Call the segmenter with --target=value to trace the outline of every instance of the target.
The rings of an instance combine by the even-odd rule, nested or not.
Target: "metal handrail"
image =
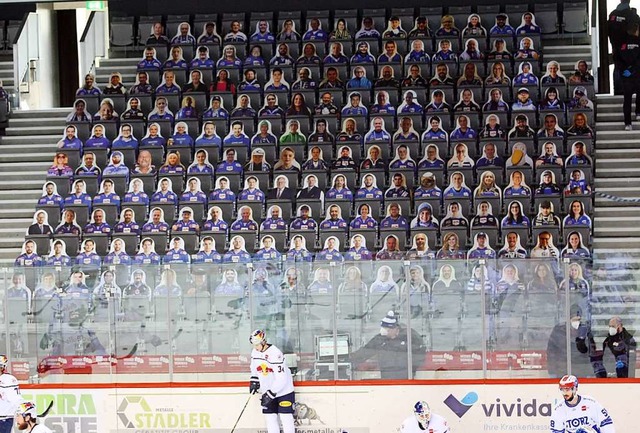
[[[85,42],[86,38],[93,23],[94,18],[96,13],[95,11],[92,11],[88,19],[79,42]]]

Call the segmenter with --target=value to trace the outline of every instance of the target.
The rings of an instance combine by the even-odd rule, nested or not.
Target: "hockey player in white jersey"
[[[282,425],[284,433],[295,433],[293,413],[293,406],[295,402],[295,398],[292,375],[285,361],[283,353],[274,345],[268,344],[263,330],[256,330],[251,334],[250,341],[254,348],[251,354],[250,394],[262,393],[261,399],[262,411],[265,417],[268,433],[280,433],[279,418]]]
[[[449,433],[449,428],[446,419],[439,415],[431,412],[428,404],[424,401],[418,401],[414,406],[414,415],[407,418],[402,424],[400,431],[400,433],[422,433],[426,432],[431,433]]]
[[[3,355],[0,355],[0,433],[10,433],[13,427],[14,415],[18,406],[23,400],[20,394],[20,391],[17,379],[12,375],[7,372],[7,367],[9,362],[7,356]]]
[[[53,433],[50,429],[44,425],[37,422],[37,415],[35,403],[28,401],[23,401],[18,407],[16,411],[16,424],[19,430],[26,430],[27,433]]]
[[[578,382],[577,376],[569,375],[564,375],[559,382],[559,388],[563,396],[563,401],[557,403],[553,409],[550,424],[551,433],[615,433],[615,428],[613,422],[606,409],[601,406],[595,399],[589,396],[581,395],[577,394]]]

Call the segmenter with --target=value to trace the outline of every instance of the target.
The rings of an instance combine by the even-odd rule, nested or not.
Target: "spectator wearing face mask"
[[[620,317],[614,316],[609,321],[608,335],[604,340],[602,344],[602,350],[597,350],[594,339],[592,335],[587,335],[580,341],[576,341],[578,349],[581,353],[589,353],[591,362],[595,376],[599,378],[607,378],[607,373],[604,356],[608,347],[615,359],[616,378],[625,378],[629,377],[629,365],[635,370],[635,357],[636,343],[634,338],[625,328]]]

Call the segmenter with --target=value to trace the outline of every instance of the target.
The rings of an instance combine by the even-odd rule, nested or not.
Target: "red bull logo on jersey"
[[[258,373],[261,373],[266,376],[267,375],[274,372],[274,370],[265,363],[261,363],[263,364],[258,365],[256,369]]]

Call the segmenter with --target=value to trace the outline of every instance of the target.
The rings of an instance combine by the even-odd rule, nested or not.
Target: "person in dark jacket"
[[[633,337],[624,327],[620,317],[614,316],[609,320],[609,334],[603,342],[602,355],[601,361],[603,361],[605,352],[607,347],[615,358],[616,376],[619,378],[625,378],[629,377],[629,365],[635,370],[636,360],[636,343]],[[606,370],[604,370],[605,376],[597,376],[600,377],[606,377]]]
[[[573,374],[579,377],[587,377],[593,375],[587,346],[585,344],[586,339],[593,340],[589,324],[581,316],[580,310],[571,317],[570,324],[570,335],[573,341],[570,347],[571,365]],[[549,377],[559,378],[565,375],[567,368],[566,322],[556,324],[551,332],[547,347],[547,368]],[[585,349],[584,353],[581,349]]]
[[[635,119],[640,121],[640,39],[639,35],[640,23],[636,21],[630,21],[627,29],[628,33],[626,38],[619,48],[618,52],[619,60],[622,69],[621,74],[622,89],[624,97],[623,104],[623,112],[624,116],[625,130],[632,131],[631,105],[633,94],[636,93],[636,110]]]
[[[608,21],[608,34],[612,47],[614,66],[614,94],[618,95],[623,94],[621,75],[624,69],[623,62],[620,57],[620,48],[626,43],[628,27],[630,23],[636,22],[640,21],[640,19],[634,9],[630,8],[630,0],[621,0],[615,9],[609,14]]]
[[[415,378],[416,370],[424,363],[426,350],[422,337],[415,331],[400,326],[397,316],[393,311],[389,311],[387,315],[381,321],[380,333],[374,337],[361,348],[351,354],[351,362],[355,366],[369,359],[375,358],[378,362],[378,367],[380,371],[381,379],[404,379]],[[408,363],[408,334],[409,330],[411,334],[412,368],[412,376],[409,378]]]

